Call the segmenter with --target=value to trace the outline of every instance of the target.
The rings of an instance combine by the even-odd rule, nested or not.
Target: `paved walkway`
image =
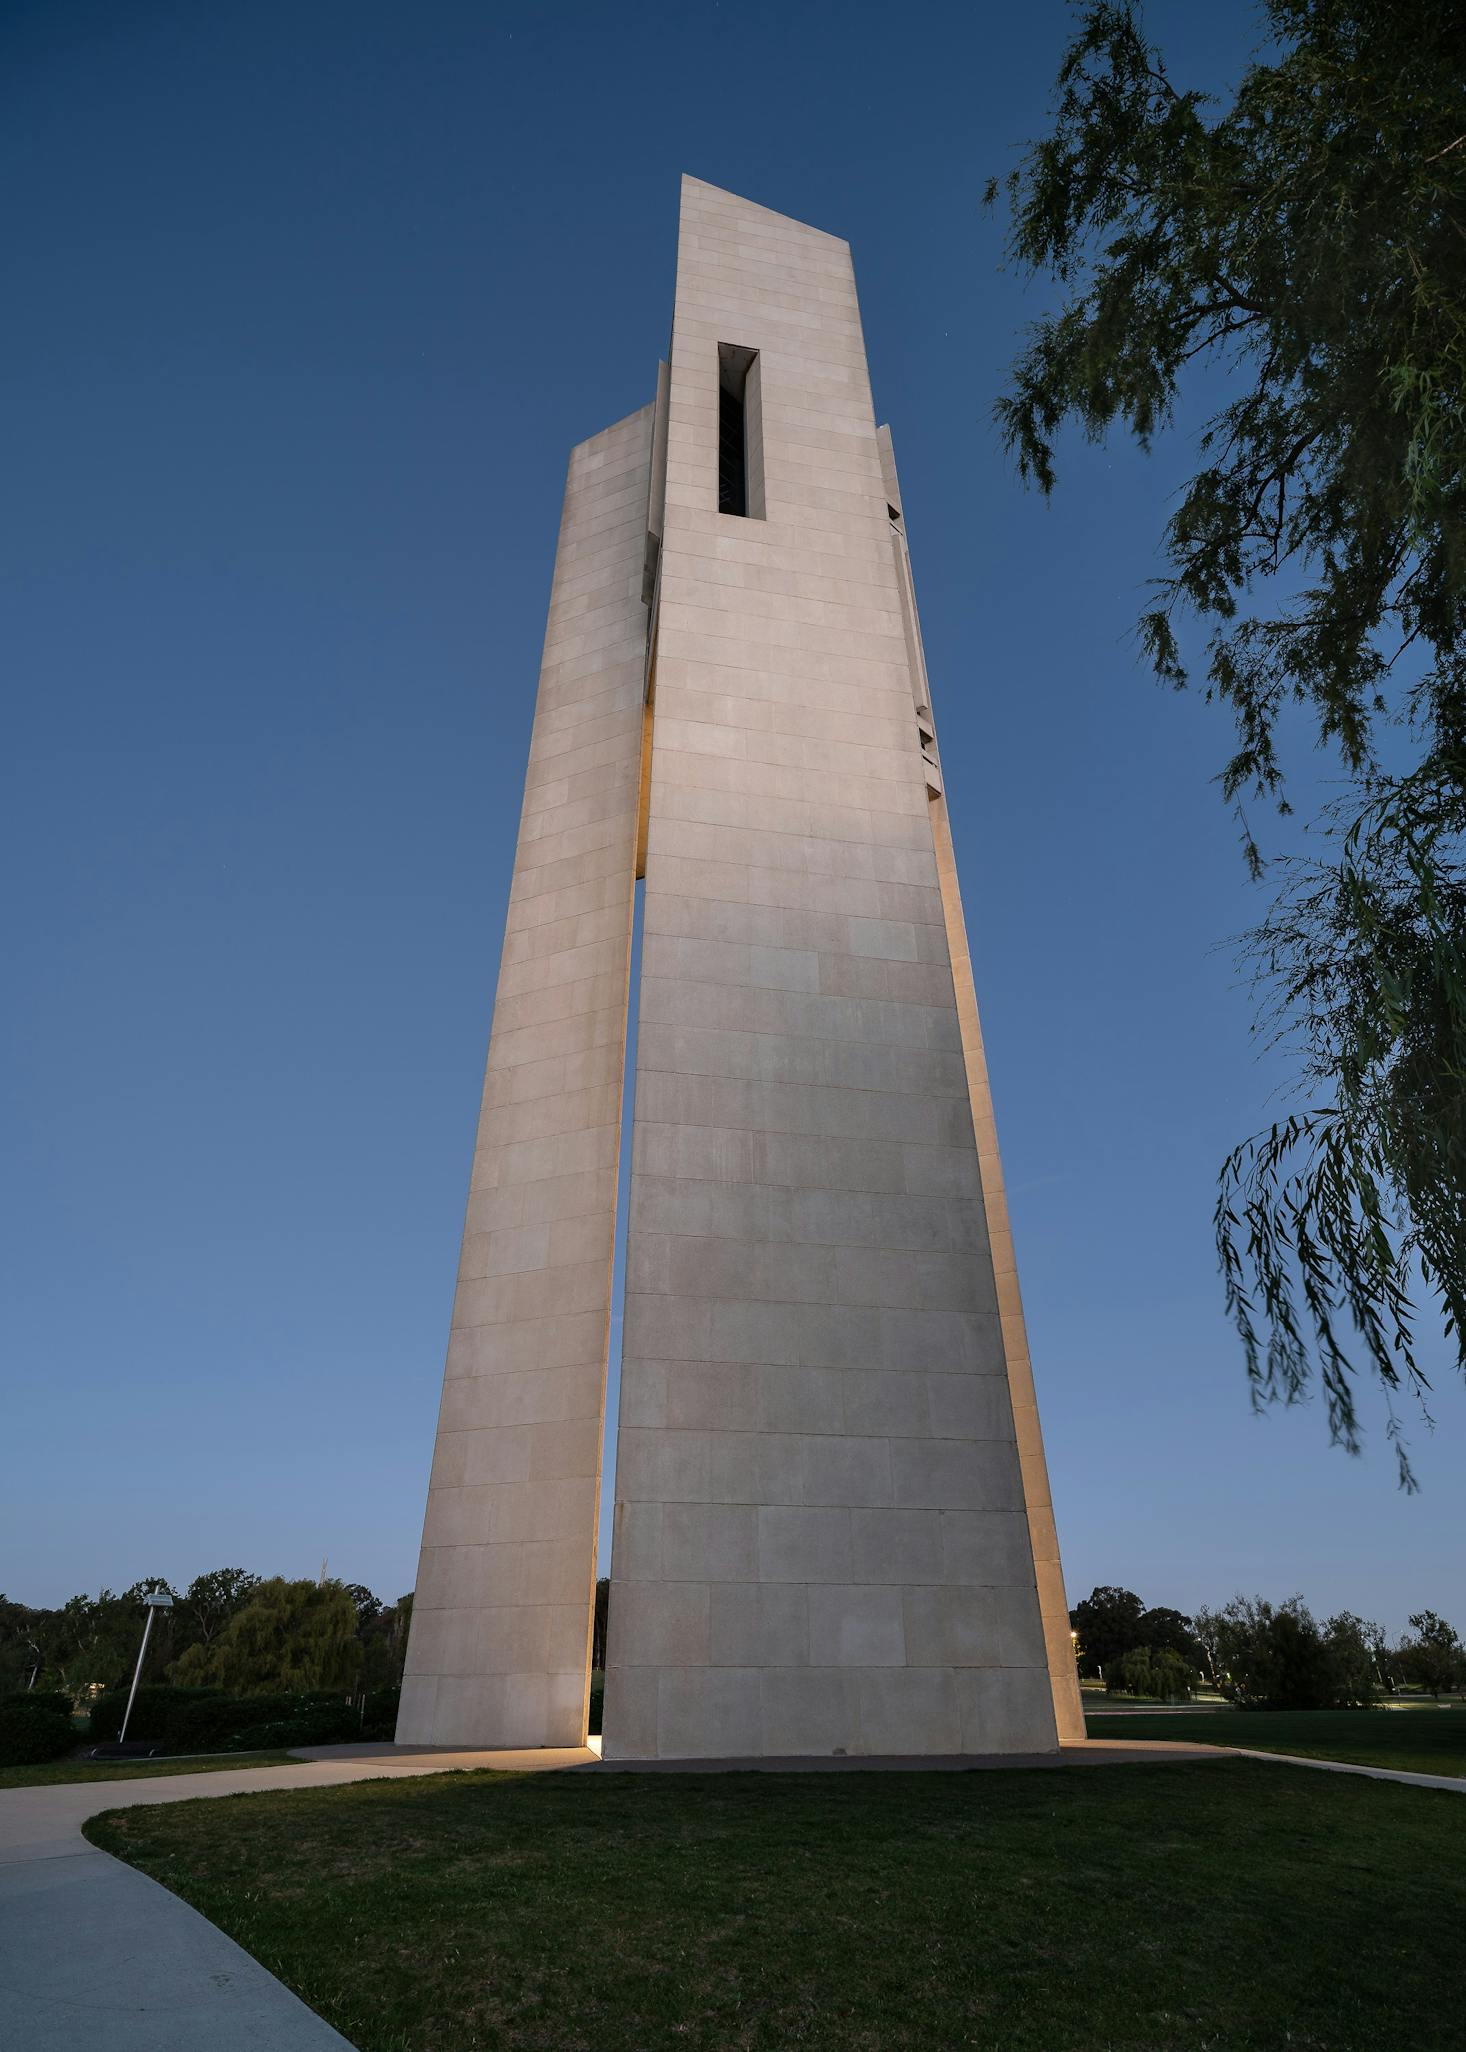
[[[1466,1793],[1466,1780],[1156,1739],[1141,1741],[1086,1740],[1055,1755],[986,1757],[604,1763],[592,1749],[522,1752],[448,1752],[386,1745],[308,1749],[294,1765],[0,1791],[0,2045],[34,2052],[277,2052],[352,2052],[347,2042],[213,1925],[161,1886],[85,1842],[80,1825],[100,1810],[277,1789],[311,1788],[459,1770],[636,1772],[719,1771],[825,1772],[1095,1767],[1237,1757]]]
[[[1240,1758],[1466,1794],[1466,1778],[1426,1774],[1249,1749],[1156,1739],[1122,1741],[1092,1738],[1064,1744],[1059,1755],[943,1756],[803,1758],[754,1758],[693,1761],[593,1762],[602,1772],[667,1773],[905,1771],[985,1771],[1155,1764],[1159,1761],[1215,1761]]]
[[[1241,1748],[1218,1749],[1236,1756],[1280,1765],[1311,1769],[1457,1793],[1466,1795],[1466,1777],[1435,1775]]]
[[[585,1763],[601,1773],[736,1773],[957,1772],[1067,1769],[1071,1768],[1154,1764],[1159,1760],[1201,1761],[1226,1757],[1225,1750],[1200,1743],[1162,1740],[1088,1740],[1064,1744],[1059,1753],[990,1755],[850,1756],[758,1756],[695,1760],[649,1760]]]
[[[85,1842],[80,1825],[101,1810],[273,1789],[313,1788],[384,1776],[412,1776],[467,1767],[538,1770],[590,1763],[593,1753],[416,1753],[389,1748],[336,1748],[298,1765],[0,1790],[0,2045],[12,2052],[166,2052],[353,2052],[344,2039],[223,1933],[162,1886]]]

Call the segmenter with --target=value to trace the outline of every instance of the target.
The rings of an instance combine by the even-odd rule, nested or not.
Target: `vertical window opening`
[[[727,514],[747,516],[746,444],[745,402],[741,393],[735,394],[722,384],[719,396],[719,511]]]
[[[742,517],[763,518],[763,455],[758,352],[737,345],[719,344],[718,508],[721,513]]]

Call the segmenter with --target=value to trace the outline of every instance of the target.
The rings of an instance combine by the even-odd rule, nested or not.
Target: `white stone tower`
[[[874,423],[850,253],[844,242],[690,178],[683,182],[674,331],[654,403],[574,450],[570,463],[399,1721],[400,1742],[479,1746],[579,1745],[585,1726],[635,877],[646,879],[604,1741],[607,1759],[1040,1752],[1083,1732],[1065,1600],[890,437]]]

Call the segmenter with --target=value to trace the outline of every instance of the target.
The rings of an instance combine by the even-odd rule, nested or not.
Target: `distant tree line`
[[[1147,1608],[1135,1591],[1101,1585],[1069,1613],[1080,1676],[1104,1681],[1108,1691],[1164,1699],[1185,1698],[1202,1679],[1240,1707],[1291,1709],[1364,1706],[1405,1686],[1438,1696],[1466,1688],[1466,1652],[1452,1626],[1430,1609],[1411,1614],[1409,1635],[1392,1644],[1381,1626],[1345,1611],[1320,1622],[1297,1595],[1280,1604],[1239,1596],[1219,1609],[1199,1608],[1193,1617],[1168,1608]]]
[[[260,1577],[238,1567],[200,1574],[181,1592],[159,1577],[145,1577],[120,1594],[76,1595],[57,1608],[35,1608],[0,1595],[0,1694],[58,1691],[75,1701],[131,1680],[143,1634],[147,1595],[162,1593],[173,1598],[173,1609],[155,1613],[143,1683],[220,1688],[239,1696],[328,1691],[362,1695],[399,1684],[412,1606],[410,1593],[387,1605],[362,1584]]]

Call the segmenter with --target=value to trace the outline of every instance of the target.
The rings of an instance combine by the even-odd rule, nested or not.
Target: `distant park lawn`
[[[1466,1777],[1466,1706],[1439,1707],[1413,1706],[1409,1708],[1294,1712],[1237,1711],[1140,1715],[1104,1714],[1087,1705],[1086,1724],[1091,1738],[1192,1741],[1226,1747],[1241,1747],[1302,1757],[1329,1759],[1412,1772]]]
[[[96,1761],[72,1758],[36,1765],[0,1768],[0,1790],[21,1787],[110,1781],[299,1763],[297,1757],[281,1750],[246,1754],[219,1754],[170,1759],[131,1759]]]
[[[1229,1759],[1158,1765],[978,1773],[777,1775],[455,1774],[109,1812],[86,1834],[196,1904],[365,2052],[932,2052],[963,2046],[1014,2052],[1375,2052],[1383,2043],[1457,2052],[1466,1989],[1464,1812],[1456,1795]]]

